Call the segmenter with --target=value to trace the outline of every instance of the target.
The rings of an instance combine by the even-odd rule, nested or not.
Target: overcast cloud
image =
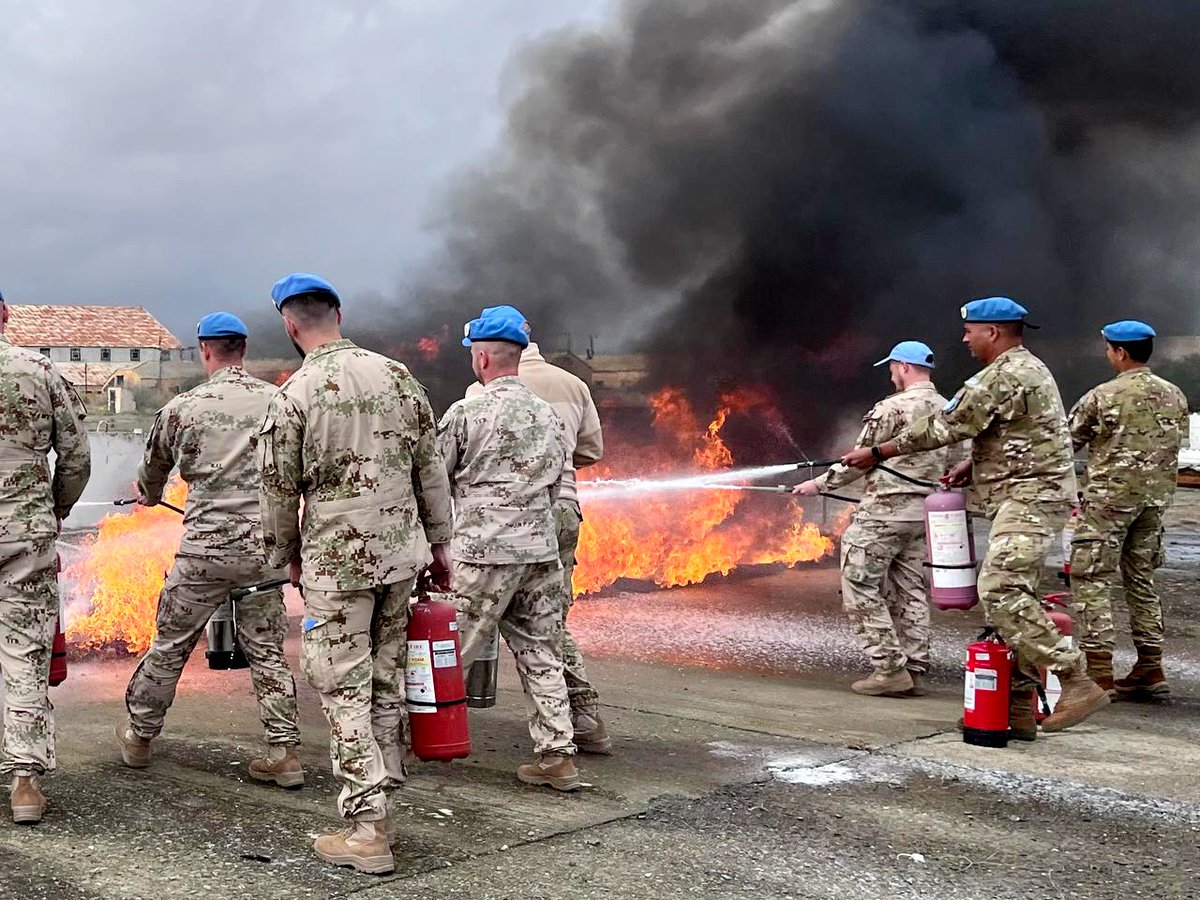
[[[302,268],[325,273],[348,296],[365,290],[394,294],[405,270],[429,252],[433,239],[421,230],[448,175],[490,147],[502,123],[501,77],[511,52],[545,31],[601,16],[609,0],[309,0],[302,2],[82,0],[35,3],[0,1],[0,289],[10,302],[143,304],[184,338],[202,312],[266,303],[271,282],[285,272]]]

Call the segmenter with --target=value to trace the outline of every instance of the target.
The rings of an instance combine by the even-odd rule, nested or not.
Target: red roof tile
[[[124,306],[65,306],[9,304],[10,317],[5,334],[13,344],[26,347],[86,347],[179,349],[183,345],[155,317],[142,307]]]

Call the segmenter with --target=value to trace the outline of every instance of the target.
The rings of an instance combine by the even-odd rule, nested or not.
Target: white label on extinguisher
[[[975,680],[973,671],[966,671],[965,675],[964,690],[964,709],[967,711],[975,711]]]
[[[940,588],[970,587],[975,584],[976,577],[971,558],[969,529],[967,515],[964,510],[927,512],[927,537],[933,586]],[[967,568],[939,568],[945,566],[967,566]]]
[[[449,668],[454,667],[457,661],[456,642],[452,640],[444,640],[432,642],[433,660],[433,668]]]
[[[407,645],[407,663],[405,673],[406,700],[429,704],[436,702],[430,642],[425,640],[408,640]],[[409,714],[436,713],[436,706],[408,705]]]

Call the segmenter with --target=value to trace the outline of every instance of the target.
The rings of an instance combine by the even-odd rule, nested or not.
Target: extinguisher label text
[[[433,668],[450,668],[456,665],[457,661],[456,642],[452,640],[445,640],[441,641],[434,641],[432,645],[433,657]]]
[[[405,682],[406,696],[408,700],[426,704],[436,703],[437,699],[435,691],[430,642],[426,640],[408,640],[407,645],[407,664],[405,674]],[[431,706],[409,706],[409,713],[436,713],[436,708]]]

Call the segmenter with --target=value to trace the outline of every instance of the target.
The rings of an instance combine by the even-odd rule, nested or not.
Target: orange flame
[[[449,334],[449,327],[444,324],[439,331],[419,338],[416,343],[416,350],[426,362],[432,362],[437,358]]]
[[[596,592],[622,578],[651,580],[665,587],[697,583],[713,573],[727,574],[740,565],[783,563],[791,567],[800,562],[817,560],[833,551],[833,540],[811,522],[804,522],[800,506],[780,498],[758,503],[733,490],[641,495],[634,500],[587,502],[586,489],[583,494],[584,514],[573,584],[578,593]],[[742,388],[721,396],[714,418],[704,427],[683,392],[667,387],[652,398],[654,445],[650,448],[617,449],[614,462],[584,471],[582,479],[646,476],[645,459],[658,458],[657,473],[674,472],[685,466],[702,472],[731,469],[734,459],[720,433],[731,415],[755,414],[771,429],[782,428],[782,419],[764,395]]]
[[[183,533],[182,518],[176,513],[161,507],[136,506],[131,513],[110,514],[101,521],[96,532],[85,539],[80,557],[64,570],[64,578],[73,584],[72,594],[90,600],[86,613],[69,620],[66,636],[71,645],[85,651],[107,648],[122,648],[131,653],[141,653],[149,647],[154,637],[158,600],[167,572],[171,567]],[[186,500],[187,486],[176,479],[167,488],[163,499],[181,508]]]

